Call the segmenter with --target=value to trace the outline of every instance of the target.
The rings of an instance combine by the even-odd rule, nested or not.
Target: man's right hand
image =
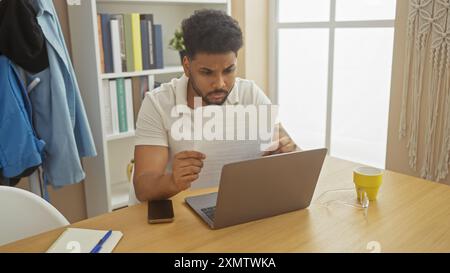
[[[203,166],[203,161],[206,157],[205,155],[199,152],[193,151],[183,151],[175,155],[172,166],[172,174],[174,183],[176,187],[179,191],[185,190],[191,187],[191,183],[198,179],[200,173]]]

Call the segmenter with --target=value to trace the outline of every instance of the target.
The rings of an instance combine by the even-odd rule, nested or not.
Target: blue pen
[[[112,230],[109,230],[103,237],[96,245],[91,251],[90,253],[98,253],[101,249],[106,240],[111,236],[112,232]]]

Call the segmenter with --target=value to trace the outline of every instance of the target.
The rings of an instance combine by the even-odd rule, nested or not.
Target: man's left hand
[[[277,140],[278,144],[276,149],[275,150],[267,151],[262,155],[265,156],[286,153],[295,151],[300,150],[292,139],[287,133],[284,129],[280,123],[279,128],[279,129],[275,131],[275,134],[274,139]]]

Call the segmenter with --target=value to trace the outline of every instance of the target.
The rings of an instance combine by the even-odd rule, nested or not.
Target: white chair
[[[40,197],[32,193],[22,189],[4,186],[0,186],[0,245],[2,245],[28,237],[35,235],[70,224],[64,216],[55,208],[49,203]]]

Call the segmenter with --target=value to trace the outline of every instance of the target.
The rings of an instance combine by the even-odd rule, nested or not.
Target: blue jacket
[[[44,147],[45,143],[37,138],[35,134],[31,123],[32,117],[31,106],[25,89],[14,66],[9,59],[4,56],[0,55],[0,170],[3,176],[9,178],[18,176],[28,169],[34,167],[41,165],[42,161],[41,153]]]
[[[56,187],[77,183],[86,178],[79,158],[96,156],[96,151],[74,71],[70,59],[59,22],[52,0],[38,0],[33,2],[37,13],[37,19],[46,39],[49,62],[49,68],[34,75],[28,75],[30,81],[39,76],[41,83],[31,92],[30,97],[34,112],[33,121],[38,136],[46,142],[45,153],[45,158],[43,165],[45,179]]]

